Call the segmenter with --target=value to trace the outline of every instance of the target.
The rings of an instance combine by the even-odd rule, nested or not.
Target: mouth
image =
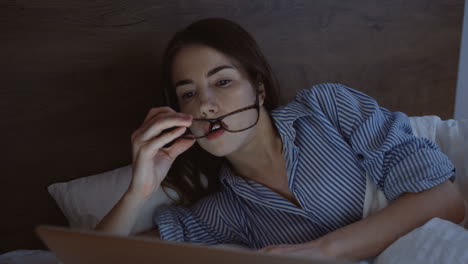
[[[219,137],[224,134],[225,131],[226,130],[221,127],[220,128],[213,130],[207,135],[206,139],[208,140],[212,140]]]
[[[205,127],[205,133],[211,134],[218,131],[219,130],[224,130],[224,127],[228,128],[228,126],[222,121],[215,123],[212,127],[211,132],[210,129],[211,125],[209,122]]]

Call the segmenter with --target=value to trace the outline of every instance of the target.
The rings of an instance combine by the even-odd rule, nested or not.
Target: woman
[[[129,235],[142,206],[152,193],[163,185],[177,190],[181,199],[178,204],[155,212],[154,220],[161,239],[211,244],[239,244],[265,252],[358,260],[375,256],[395,240],[434,217],[438,217],[458,223],[464,218],[463,202],[452,182],[455,172],[453,165],[432,141],[414,137],[406,115],[379,107],[373,98],[340,84],[322,84],[300,91],[292,102],[277,109],[276,82],[270,67],[252,37],[237,24],[223,19],[206,19],[194,23],[176,34],[167,46],[163,66],[163,82],[167,107],[151,108],[141,127],[132,134],[133,156],[133,177],[128,190],[112,210],[97,226],[96,230]],[[370,216],[369,206],[377,196],[369,198],[372,189],[391,204],[382,206]],[[206,176],[206,185],[202,180],[202,174]]]

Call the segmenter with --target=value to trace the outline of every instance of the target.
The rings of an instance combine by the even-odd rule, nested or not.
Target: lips
[[[225,126],[226,128],[230,128],[222,121],[221,121],[216,123],[212,126],[216,126],[214,125],[219,124],[221,125],[221,128],[219,128],[224,130]],[[208,122],[205,126],[205,133],[213,133],[211,132],[210,131],[211,123]]]
[[[224,131],[224,129],[219,129],[215,131],[210,133],[206,138],[209,140],[212,140],[219,137],[224,134],[225,129]]]

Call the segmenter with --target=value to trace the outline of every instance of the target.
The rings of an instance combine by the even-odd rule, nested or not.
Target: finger
[[[275,247],[273,246],[269,245],[271,246],[267,246],[257,251],[262,252],[267,252],[273,249]]]
[[[174,140],[185,132],[187,128],[185,127],[180,127],[172,131],[159,136],[150,141],[149,142],[148,144],[144,146],[145,150],[148,153],[146,154],[152,157],[165,145]],[[174,159],[176,158],[172,156],[171,156],[170,157]]]
[[[156,122],[160,122],[160,120],[153,120],[152,123],[148,120],[146,126],[141,127],[132,133],[131,138],[132,150],[135,155],[139,151],[140,147],[144,145],[153,138],[157,137],[161,132],[165,132],[166,127],[162,127],[161,129],[152,129],[148,131],[150,127],[155,125]],[[179,113],[178,114],[174,113],[166,113],[164,114],[160,114],[160,116],[170,117],[174,118],[174,115],[179,116],[180,120],[184,120],[182,117],[187,115]],[[181,123],[176,122],[175,125],[170,126],[171,128],[175,128],[178,126],[190,126],[184,122],[186,121],[182,121]],[[171,131],[166,131],[169,132]]]
[[[159,120],[169,117],[178,116],[182,118],[188,117],[189,115],[181,113],[173,112],[161,112],[159,113],[154,115],[145,120],[145,121],[140,127],[138,130],[140,130],[142,134],[154,124],[158,122],[159,122]]]
[[[133,132],[131,137],[131,141],[134,142],[136,138],[140,137],[140,135],[144,133],[152,124],[156,122],[156,120],[160,117],[165,117],[175,112],[172,108],[168,107],[160,107],[158,108],[152,108],[148,113],[143,122],[138,129]]]
[[[161,113],[175,113],[175,110],[170,107],[166,106],[162,107],[159,107],[150,109],[150,110],[145,118],[143,122],[144,123],[151,118]]]
[[[178,112],[167,112],[165,113],[161,113],[157,115],[152,117],[153,118],[147,119],[149,120],[140,127],[145,128],[147,128],[158,121],[166,118],[175,117],[179,117],[183,119],[187,119],[192,117],[192,115]]]
[[[286,251],[291,249],[291,246],[289,245],[270,245],[268,246],[261,249],[260,248],[260,252],[274,253],[278,253]]]
[[[289,252],[291,251],[283,248],[273,248],[267,251],[265,251],[265,253],[274,254],[284,254]]]
[[[186,151],[188,149],[193,146],[196,141],[196,139],[195,138],[191,139],[179,138],[181,139],[177,139],[175,142],[171,147],[167,148],[168,149],[167,152],[170,156],[174,158],[174,159],[182,153]]]
[[[184,117],[180,114],[176,114],[176,115],[169,116],[161,119],[159,119],[154,123],[150,125],[147,129],[142,132],[141,139],[142,141],[146,141],[156,136],[161,134],[164,130],[169,129],[175,127],[181,127],[181,126],[185,127],[189,127],[192,123],[192,118],[190,117]],[[163,132],[165,133],[163,134],[167,133],[169,132]]]

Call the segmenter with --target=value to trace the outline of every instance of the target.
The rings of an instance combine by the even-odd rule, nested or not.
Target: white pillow
[[[97,224],[114,206],[122,196],[129,186],[132,175],[132,165],[119,168],[98,174],[76,179],[68,182],[51,184],[48,188],[49,193],[55,200],[67,219],[71,227],[86,229],[93,229]],[[131,232],[133,234],[149,230],[153,227],[152,217],[155,210],[161,206],[173,203],[160,187],[143,207],[141,217],[137,219],[136,223]],[[177,198],[177,194],[169,188],[168,193],[172,198]]]
[[[468,253],[467,249],[468,241],[468,231],[457,225],[449,221],[438,218],[434,218],[423,225],[413,230],[407,234],[401,237],[384,250],[380,255],[375,258],[373,264],[397,264],[401,263],[422,264],[428,264],[449,263],[453,264],[460,263],[468,263]]]
[[[468,119],[464,119],[456,120],[452,119],[446,120],[441,120],[439,116],[430,116],[410,117],[410,120],[415,136],[427,138],[435,142],[453,163],[456,168],[456,178],[455,183],[461,192],[463,196],[465,204],[465,217],[464,224],[467,229],[468,227]]]

